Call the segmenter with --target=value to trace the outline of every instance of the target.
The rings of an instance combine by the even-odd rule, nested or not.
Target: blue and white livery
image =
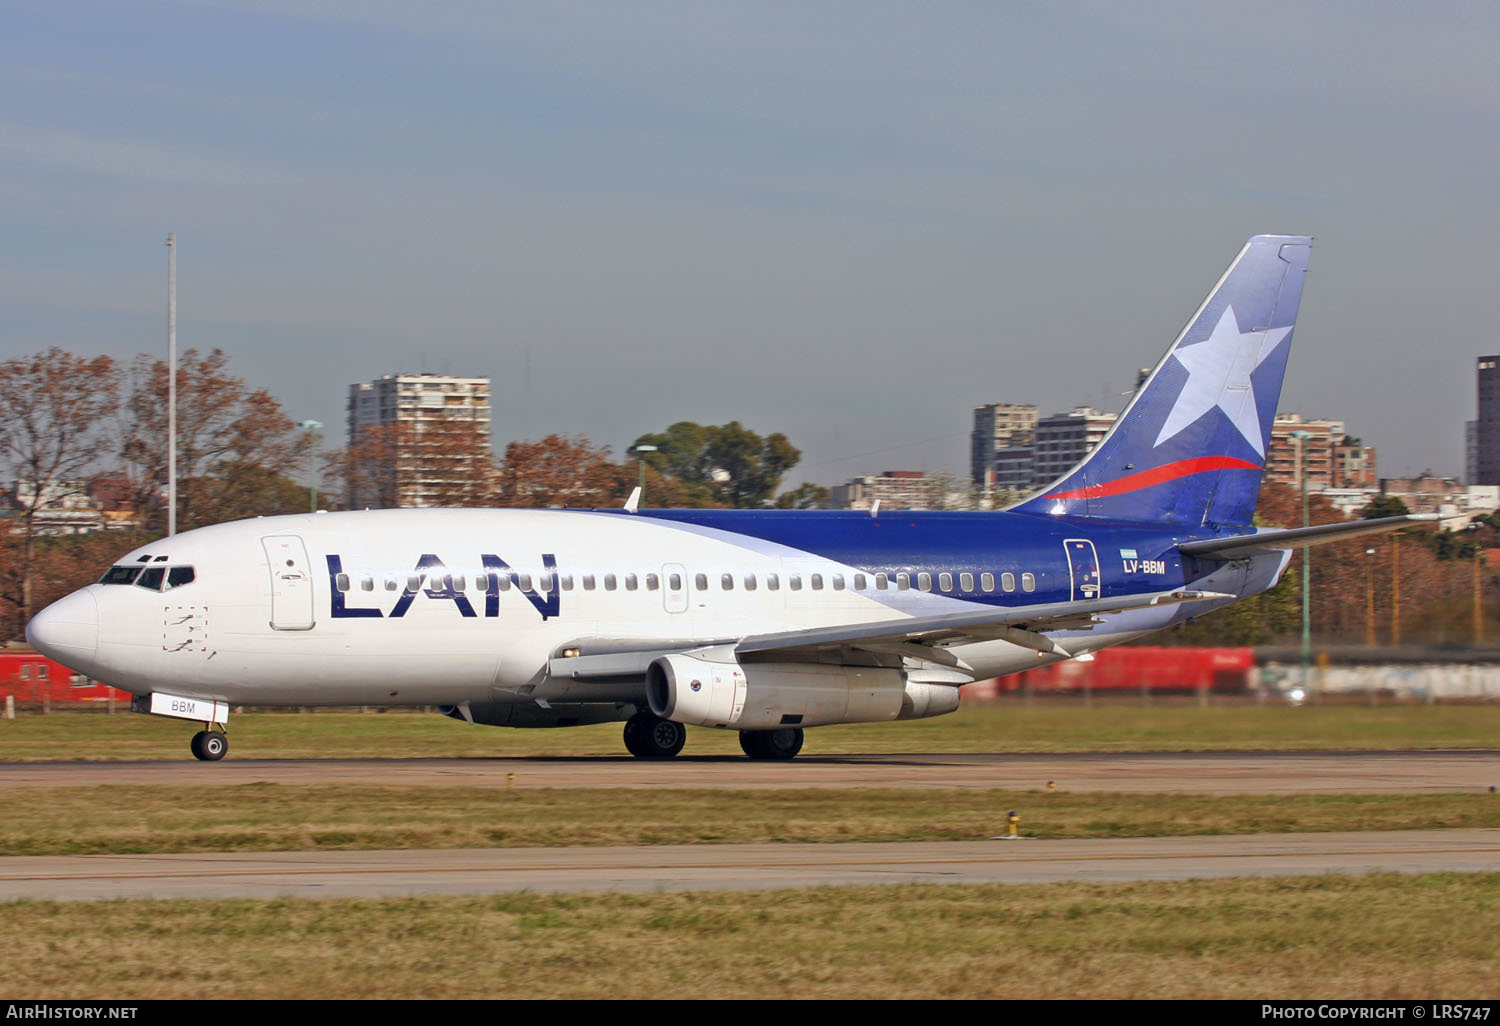
[[[154,542],[123,557],[101,580],[53,604],[30,621],[27,638],[43,654],[136,695],[135,709],[204,722],[191,747],[200,759],[222,758],[230,705],[437,705],[469,723],[537,728],[624,720],[624,744],[637,757],[675,756],[690,724],[736,730],[751,758],[792,758],[808,726],[935,716],[956,709],[961,684],[1095,652],[1272,587],[1297,546],[1402,526],[1414,516],[1276,532],[1250,526],[1308,262],[1310,238],[1260,235],[1249,241],[1100,445],[1066,476],[1004,513],[636,510],[388,510],[275,517],[213,526]]]

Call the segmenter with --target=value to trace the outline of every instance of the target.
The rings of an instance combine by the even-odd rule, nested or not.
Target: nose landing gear
[[[195,734],[191,740],[190,747],[193,755],[200,761],[217,761],[222,759],[227,752],[227,736],[223,731],[203,730]]]

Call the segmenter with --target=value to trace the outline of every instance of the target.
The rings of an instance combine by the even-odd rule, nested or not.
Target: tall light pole
[[[1478,534],[1482,526],[1477,520],[1470,522],[1467,529],[1471,532],[1474,545],[1473,576],[1473,614],[1474,644],[1477,648],[1483,644],[1483,615],[1481,579],[1481,562],[1483,550],[1479,543]]]
[[[323,423],[313,420],[300,421],[297,426],[309,432],[312,445],[311,454],[310,512],[317,512],[317,485],[319,444],[321,437],[319,433],[323,427]]]
[[[631,451],[637,456],[638,470],[638,485],[643,497],[644,489],[644,469],[645,465],[641,454],[648,452],[655,452],[659,451],[659,447],[652,445],[637,445]]]
[[[1391,533],[1392,549],[1392,614],[1391,643],[1392,647],[1399,647],[1401,642],[1400,618],[1399,565],[1399,544],[1401,536],[1399,531]]]
[[[1301,676],[1304,695],[1310,695],[1310,662],[1311,656],[1310,633],[1310,566],[1309,549],[1305,547],[1301,550],[1302,566],[1302,621]],[[1298,475],[1302,505],[1302,527],[1309,527],[1309,512],[1306,473],[1306,440],[1312,436],[1308,431],[1291,431],[1291,436],[1297,441]]]
[[[177,510],[176,452],[177,442],[176,417],[176,377],[177,369],[176,346],[175,233],[169,233],[166,240],[169,258],[168,313],[168,536],[175,535]]]

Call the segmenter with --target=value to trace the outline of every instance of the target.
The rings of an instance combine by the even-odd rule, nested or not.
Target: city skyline
[[[338,424],[346,383],[398,370],[484,375],[494,380],[496,440],[581,433],[621,454],[634,438],[682,419],[785,432],[805,453],[788,480],[829,484],[888,467],[965,472],[969,409],[998,400],[1119,411],[1140,367],[1155,362],[1193,311],[1189,305],[1252,232],[1307,231],[1319,237],[1282,403],[1285,409],[1335,408],[1377,449],[1389,474],[1463,473],[1464,422],[1475,416],[1470,360],[1487,350],[1489,242],[1500,226],[1488,179],[1500,146],[1500,73],[1492,65],[1500,12],[1477,3],[1427,11],[1268,3],[1257,18],[1174,3],[1131,12],[1096,3],[1035,10],[957,3],[931,9],[787,7],[441,5],[176,3],[47,5],[21,2],[8,9],[0,141],[0,319],[7,358],[49,346],[122,357],[165,349],[165,234],[179,244],[179,345],[228,351],[238,373],[279,395],[291,417]]]

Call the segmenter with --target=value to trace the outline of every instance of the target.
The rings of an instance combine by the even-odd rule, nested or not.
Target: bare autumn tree
[[[177,388],[178,526],[183,529],[260,514],[290,512],[279,488],[267,489],[264,483],[289,477],[304,469],[311,438],[284,414],[278,401],[266,391],[248,389],[243,379],[229,373],[227,355],[216,349],[205,355],[191,348],[179,356]],[[142,355],[132,365],[130,393],[125,403],[121,453],[131,469],[140,509],[147,509],[167,483],[168,382],[165,362]]]
[[[570,438],[554,434],[538,441],[517,441],[509,444],[499,464],[496,504],[510,507],[550,507],[563,506],[586,507],[617,505],[625,499],[634,483],[626,469],[611,461],[609,447],[593,447],[586,437]]]
[[[34,609],[34,582],[40,512],[50,503],[56,503],[85,490],[85,472],[110,455],[109,416],[117,405],[119,384],[115,364],[107,357],[83,358],[53,347],[44,352],[0,363],[0,458],[8,484],[14,488],[19,524],[19,543],[6,555],[3,599],[16,611],[17,623],[23,625]]]
[[[363,428],[356,439],[347,447],[330,451],[324,455],[324,489],[331,492],[335,486],[342,490],[347,508],[396,509],[400,504],[397,469],[398,465],[399,437],[398,425],[383,425]]]

